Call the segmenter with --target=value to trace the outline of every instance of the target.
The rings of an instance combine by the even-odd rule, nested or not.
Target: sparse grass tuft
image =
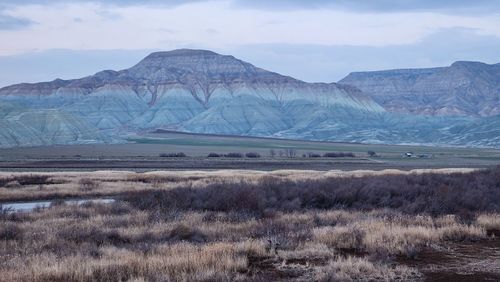
[[[423,276],[418,270],[403,266],[393,266],[393,267],[383,264],[379,264],[371,262],[364,258],[349,257],[345,258],[339,258],[331,260],[327,266],[317,268],[315,275],[315,280],[318,281],[399,281],[412,281],[419,280]]]
[[[477,224],[482,227],[489,230],[500,230],[500,214],[482,214],[477,217]]]

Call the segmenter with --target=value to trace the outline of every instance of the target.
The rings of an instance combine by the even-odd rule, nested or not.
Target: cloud
[[[31,20],[23,18],[15,17],[9,15],[3,14],[0,10],[0,30],[16,30],[26,28],[32,25],[33,23]]]
[[[152,5],[166,7],[175,7],[188,4],[204,2],[223,2],[230,3],[232,7],[246,9],[272,10],[276,11],[285,10],[297,10],[326,9],[357,12],[372,12],[381,13],[404,12],[437,12],[453,14],[493,14],[500,13],[500,1],[482,0],[271,0],[167,0],[3,0],[1,5],[10,6],[28,5],[33,4],[37,5],[60,4],[95,3],[102,5],[125,6],[147,6]]]
[[[285,9],[333,9],[354,11],[363,12],[404,12],[427,11],[458,12],[485,12],[492,13],[500,11],[500,2],[487,0],[391,0],[310,0],[306,1],[300,0],[276,0],[272,1],[264,0],[233,0],[234,4],[237,6],[250,8],[282,10]]]
[[[340,0],[322,1],[272,0],[212,0],[169,1],[149,0],[139,1],[119,0],[2,0],[0,7],[0,86],[12,82],[50,80],[59,76],[65,78],[82,76],[97,71],[101,68],[118,68],[127,66],[117,62],[134,63],[125,56],[115,56],[114,52],[85,50],[121,50],[126,54],[135,54],[134,50],[189,48],[209,49],[240,57],[259,66],[308,81],[337,81],[349,72],[406,67],[423,67],[448,65],[455,60],[478,60],[488,62],[499,62],[500,38],[500,18],[495,14],[443,14],[439,12],[421,13],[417,11],[461,11],[467,9],[497,11],[500,1],[482,1],[445,0],[437,1]],[[69,55],[47,52],[54,49],[76,50]],[[17,32],[12,30],[28,27],[35,22],[37,27]],[[34,57],[33,61],[21,60],[23,54]],[[100,60],[112,63],[105,65],[89,63]],[[106,54],[109,58],[103,56],[96,58],[97,54]],[[36,57],[34,51],[43,51]],[[48,4],[44,5],[27,5],[23,4]],[[138,60],[138,56],[129,56]]]
[[[462,16],[431,13],[415,13],[411,14],[399,13],[383,14],[373,13],[365,14],[322,9],[280,12],[270,11],[236,9],[223,0],[216,2],[202,2],[190,5],[182,5],[175,7],[130,6],[124,7],[106,6],[95,4],[35,5],[9,8],[9,15],[29,19],[37,23],[36,29],[20,32],[10,32],[2,34],[2,45],[0,49],[0,56],[16,54],[32,50],[67,49],[128,49],[175,48],[186,46],[220,48],[235,45],[266,44],[286,44],[382,46],[413,43],[438,29],[459,26],[478,29],[483,33],[500,35],[500,17],[484,15],[478,16]]]
[[[177,6],[197,2],[203,2],[216,1],[231,2],[234,6],[251,8],[264,9],[284,10],[291,9],[336,9],[356,11],[384,12],[417,11],[462,11],[467,12],[479,11],[492,13],[500,11],[500,2],[488,0],[383,0],[284,0],[185,0],[3,0],[4,5],[46,4],[57,3],[92,3],[107,4],[125,6],[136,5],[134,6],[146,5]]]
[[[488,63],[500,63],[500,38],[495,36],[478,34],[475,30],[464,28],[451,28],[440,30],[425,37],[421,40],[413,44],[390,45],[382,47],[366,46],[351,46],[347,45],[341,46],[290,44],[264,44],[240,46],[225,51],[250,62],[258,66],[310,82],[333,82],[341,79],[351,72],[403,68],[423,68],[449,65],[456,61],[464,60],[469,61],[480,61]]]
[[[235,46],[212,50],[224,54],[230,54],[263,68],[310,82],[333,82],[341,79],[351,72],[401,68],[416,68],[446,66],[458,60],[480,61],[488,63],[500,63],[500,37],[481,35],[474,30],[466,28],[452,28],[441,30],[424,38],[419,42],[412,44],[393,45],[384,47],[360,46],[336,46],[292,44],[256,44]],[[82,77],[106,69],[118,70],[130,67],[151,52],[159,50],[147,50],[53,50],[9,56],[0,56],[0,87],[13,83],[47,81],[60,77],[65,79]],[[190,46],[190,48],[203,48],[199,46]]]
[[[3,0],[1,4],[7,6],[30,5],[37,5],[60,4],[90,3],[95,3],[105,5],[134,6],[152,5],[171,6],[177,6],[196,2],[200,2],[211,1],[209,0]]]

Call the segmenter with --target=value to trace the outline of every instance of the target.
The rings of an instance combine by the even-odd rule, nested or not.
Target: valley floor
[[[308,281],[393,280],[412,281],[498,281],[500,277],[500,181],[500,168],[478,169],[385,170],[381,171],[327,171],[281,170],[269,172],[245,170],[196,171],[162,171],[142,173],[121,171],[71,172],[0,172],[0,205],[13,202],[52,201],[51,207],[35,209],[31,212],[17,212],[0,207],[0,281]],[[67,205],[63,199],[114,199]]]
[[[334,169],[341,170],[357,170],[361,169],[374,170],[395,169],[408,170],[422,168],[440,168],[445,167],[468,168],[488,168],[500,163],[500,150],[487,148],[469,148],[403,145],[360,144],[248,137],[194,134],[173,132],[160,132],[131,137],[128,144],[100,144],[47,146],[0,149],[0,171],[67,171],[130,170],[141,172],[155,170],[204,170],[243,169],[271,171],[281,169],[319,170],[326,171]],[[350,157],[325,157],[325,154],[350,154]],[[241,154],[241,157],[223,157],[231,153]],[[164,157],[181,153],[186,157]],[[245,156],[248,152],[260,157],[250,158]],[[411,153],[411,157],[407,157],[406,153]],[[207,157],[211,154],[219,157]],[[294,156],[288,156],[292,151]]]

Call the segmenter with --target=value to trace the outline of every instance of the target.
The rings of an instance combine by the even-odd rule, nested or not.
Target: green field
[[[173,149],[187,148],[187,151],[197,152],[201,149],[202,154],[213,151],[218,152],[241,151],[246,151],[250,150],[262,152],[269,152],[270,149],[280,150],[290,148],[294,148],[302,153],[307,152],[351,152],[366,155],[367,151],[371,150],[375,151],[379,155],[400,157],[404,152],[425,153],[439,155],[456,156],[479,157],[500,157],[500,150],[490,149],[463,148],[455,147],[441,147],[410,145],[394,145],[372,144],[348,143],[315,141],[293,140],[270,138],[247,137],[235,136],[193,134],[172,132],[166,132],[162,133],[152,133],[138,137],[132,137],[127,140],[139,144],[152,144],[165,145]]]

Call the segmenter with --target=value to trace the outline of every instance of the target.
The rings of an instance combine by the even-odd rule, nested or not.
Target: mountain
[[[137,64],[128,69],[118,71],[106,70],[80,79],[68,80],[57,79],[50,82],[17,84],[0,89],[0,147],[66,144],[126,142],[128,137],[159,129],[175,130],[187,132],[276,137],[302,139],[395,144],[399,143],[479,146],[500,147],[500,133],[494,125],[500,124],[500,117],[493,116],[495,109],[490,106],[489,117],[482,117],[478,114],[465,116],[439,116],[425,115],[409,110],[396,111],[396,105],[388,107],[383,95],[375,95],[371,92],[366,93],[354,86],[343,83],[308,83],[259,68],[232,56],[222,55],[210,51],[182,49],[166,52],[152,53]],[[492,84],[495,76],[482,75],[482,84]],[[406,75],[407,84],[411,83],[412,75]],[[399,99],[398,93],[394,93],[392,99]],[[466,100],[456,98],[457,103]],[[481,97],[485,95],[471,91]],[[409,107],[402,103],[401,108]]]
[[[162,128],[205,133],[219,133],[245,135],[269,135],[291,128],[303,116],[296,109],[313,106],[333,113],[335,108],[347,108],[357,112],[383,113],[383,108],[356,88],[332,83],[307,83],[258,68],[231,56],[220,55],[210,51],[181,49],[168,52],[153,53],[131,68],[120,71],[103,71],[91,76],[73,80],[57,79],[51,82],[13,85],[0,89],[0,100],[5,106],[0,111],[3,133],[0,137],[0,146],[34,145],[52,143],[88,142],[89,132],[105,132],[116,135],[152,129]],[[54,132],[46,132],[44,127],[38,126],[38,115],[46,117],[48,111],[59,118],[51,120],[51,126],[65,128]],[[94,142],[103,142],[103,136],[95,133]]]
[[[447,67],[420,69],[406,69],[366,72],[355,72],[350,74],[338,83],[353,85],[369,95],[389,112],[431,115],[456,115],[482,117],[500,115],[500,64],[491,65],[478,62],[458,61]]]

